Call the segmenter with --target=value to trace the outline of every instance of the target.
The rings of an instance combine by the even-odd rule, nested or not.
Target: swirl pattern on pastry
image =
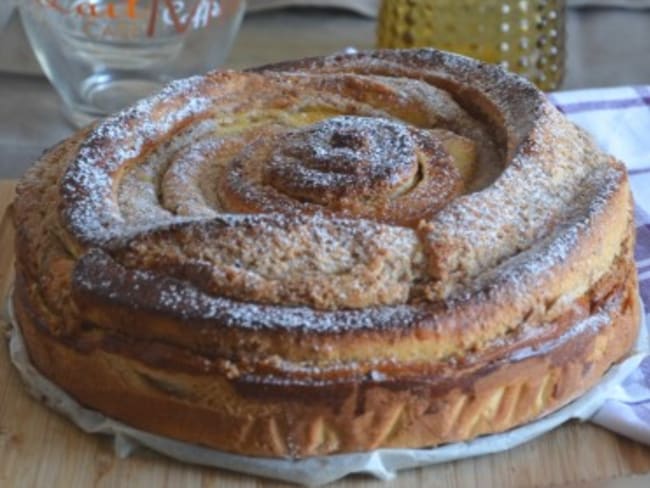
[[[74,136],[46,154],[19,186],[14,217],[17,229],[17,307],[35,363],[89,405],[140,426],[172,436],[246,454],[302,456],[391,446],[424,446],[506,429],[560,406],[594,383],[608,366],[626,353],[636,331],[636,278],[632,258],[634,238],[628,180],[622,164],[599,151],[586,134],[564,118],[532,85],[495,67],[431,50],[360,53],[276,65],[247,72],[218,72],[170,84],[164,91]],[[107,381],[116,381],[128,407],[112,403],[103,389],[64,375],[63,363],[91,369]],[[179,425],[147,418],[137,405],[143,399],[161,404]],[[206,430],[188,420],[188,411],[218,427]]]
[[[340,214],[388,222],[403,223],[416,222],[433,214],[461,190],[462,183],[461,176],[451,157],[431,132],[413,129],[390,119],[343,116],[331,118],[300,130],[255,141],[242,155],[227,166],[221,180],[224,206],[230,210],[245,212],[285,212],[293,207],[298,211],[327,209]]]

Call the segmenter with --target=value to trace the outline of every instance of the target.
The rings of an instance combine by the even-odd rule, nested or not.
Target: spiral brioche
[[[14,306],[33,361],[40,370],[85,405],[146,430],[232,452],[268,456],[307,456],[378,448],[427,446],[505,430],[562,406],[597,382],[607,368],[626,355],[636,336],[639,310],[633,261],[634,228],[627,175],[621,163],[599,151],[584,132],[566,120],[532,85],[495,67],[433,50],[367,52],[284,63],[245,72],[218,72],[173,83],[158,94],[70,138],[44,154],[19,185],[14,210],[17,261]]]

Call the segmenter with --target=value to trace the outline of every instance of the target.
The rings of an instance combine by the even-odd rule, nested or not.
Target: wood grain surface
[[[90,486],[115,487],[129,486],[174,487],[228,487],[286,486],[250,476],[180,463],[144,450],[127,459],[119,459],[113,454],[111,442],[107,437],[86,434],[27,394],[9,361],[6,347],[3,343],[0,347],[0,487],[86,487]],[[650,486],[650,476],[638,478],[630,475],[650,472],[650,448],[610,433],[592,425],[572,422],[538,439],[504,453],[401,472],[394,482],[385,483],[363,476],[350,477],[334,485],[338,487],[410,487],[415,486],[438,487],[537,487],[574,485],[589,486],[598,481],[598,486],[611,486],[607,481],[617,478],[627,486]],[[14,182],[0,180],[0,295],[3,305],[13,277],[13,230],[6,211],[13,197]]]

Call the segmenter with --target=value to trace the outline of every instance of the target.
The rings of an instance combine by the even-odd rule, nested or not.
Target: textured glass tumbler
[[[565,58],[565,22],[566,0],[501,0],[383,0],[380,11],[378,29],[378,46],[388,48],[431,47],[459,53],[493,63],[498,63],[510,70],[525,76],[544,90],[553,90],[558,88],[564,76]]]
[[[76,126],[82,126],[97,118],[114,112],[155,91],[170,80],[205,72],[222,64],[229,51],[242,19],[245,5],[244,0],[23,0],[20,4],[21,18],[32,47],[45,73],[62,98],[66,115]]]

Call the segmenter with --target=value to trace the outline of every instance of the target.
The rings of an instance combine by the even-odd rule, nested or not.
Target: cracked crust
[[[394,446],[411,447],[434,445],[508,429],[558,408],[593,385],[611,364],[623,358],[632,345],[638,325],[632,203],[624,165],[599,151],[589,137],[559,114],[532,85],[493,66],[431,50],[373,52],[292,62],[245,72],[218,72],[174,83],[159,94],[70,138],[45,154],[19,184],[15,205],[17,284],[13,303],[35,366],[84,404],[144,429],[231,452],[265,456],[307,456]]]

